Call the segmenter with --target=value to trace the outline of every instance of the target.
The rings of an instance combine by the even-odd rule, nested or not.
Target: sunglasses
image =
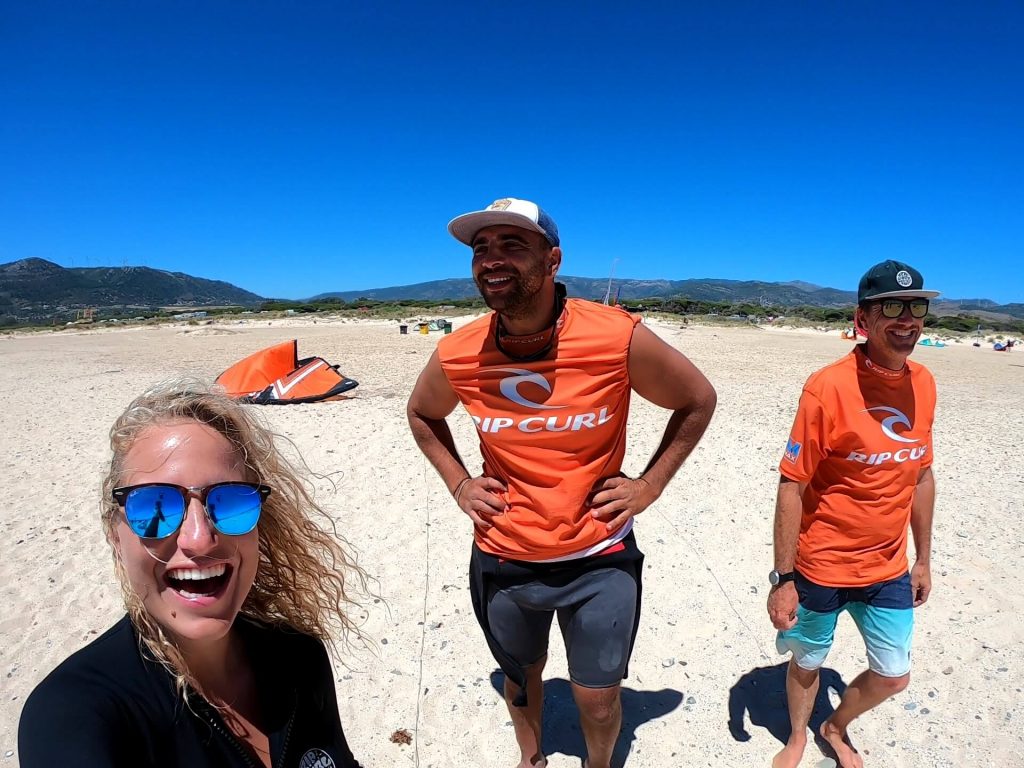
[[[912,317],[920,319],[926,316],[929,310],[929,300],[920,298],[907,300],[899,299],[888,299],[880,300],[881,310],[883,316],[890,319],[894,319],[900,317],[903,313],[905,309],[909,308]]]
[[[128,527],[142,539],[162,539],[178,532],[185,518],[191,496],[195,496],[203,505],[210,523],[221,534],[235,536],[246,534],[255,528],[260,517],[263,502],[269,497],[272,488],[260,484],[241,482],[220,482],[201,487],[185,487],[173,484],[151,483],[115,488],[112,492],[113,500],[124,510]]]

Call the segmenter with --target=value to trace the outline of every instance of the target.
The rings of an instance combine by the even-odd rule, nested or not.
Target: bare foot
[[[772,768],[797,768],[802,758],[807,742],[806,733],[800,735],[792,733],[786,745],[774,758],[772,764]]]
[[[820,735],[825,739],[835,752],[840,768],[863,768],[863,760],[849,742],[845,732],[841,731],[827,720],[821,724]]]
[[[546,757],[542,755],[537,755],[532,758],[525,758],[518,764],[516,768],[546,768],[547,764]]]

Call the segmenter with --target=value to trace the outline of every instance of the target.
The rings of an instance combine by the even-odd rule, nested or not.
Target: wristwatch
[[[791,581],[795,581],[796,575],[794,570],[787,573],[781,573],[777,570],[773,569],[769,574],[769,581],[772,586],[779,586]]]

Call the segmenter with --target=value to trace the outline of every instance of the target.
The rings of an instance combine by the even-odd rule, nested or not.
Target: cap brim
[[[522,215],[505,211],[478,211],[461,215],[451,220],[448,225],[448,230],[455,239],[467,245],[471,245],[474,237],[482,229],[486,227],[501,225],[513,226],[534,231],[547,237],[547,233],[538,225],[530,219]]]
[[[910,289],[906,290],[891,291],[864,297],[863,301],[869,301],[890,298],[926,298],[930,299],[940,295],[940,291],[924,290],[915,290]]]

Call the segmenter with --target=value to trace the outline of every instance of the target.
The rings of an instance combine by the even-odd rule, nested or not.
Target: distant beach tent
[[[342,394],[358,386],[358,382],[339,373],[337,365],[332,365],[318,357],[298,359],[297,340],[290,340],[259,351],[234,364],[217,377],[216,382],[223,387],[230,396],[247,403],[272,405],[317,402],[341,398]]]

